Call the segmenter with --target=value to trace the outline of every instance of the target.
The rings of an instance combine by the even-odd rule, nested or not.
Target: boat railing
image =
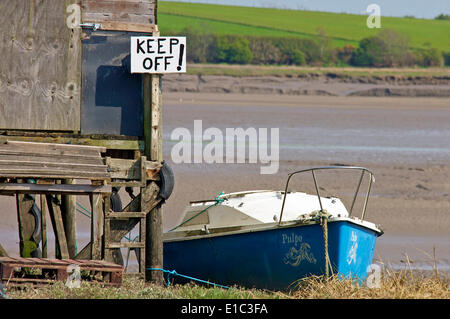
[[[279,224],[281,224],[284,209],[289,185],[291,179],[294,175],[307,172],[311,172],[314,184],[320,207],[320,211],[323,212],[323,208],[319,188],[315,172],[321,170],[333,170],[331,169],[340,170],[342,169],[347,170],[360,170],[361,174],[359,180],[351,205],[349,212],[349,216],[351,216],[365,173],[369,173],[369,179],[368,188],[364,199],[364,203],[360,220],[364,220],[366,210],[369,196],[372,185],[374,181],[374,174],[369,170],[367,168],[354,166],[324,166],[322,167],[317,167],[296,171],[289,174],[286,184],[284,194],[279,220]]]

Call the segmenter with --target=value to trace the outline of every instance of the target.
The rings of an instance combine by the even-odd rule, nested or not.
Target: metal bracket
[[[81,23],[79,26],[82,28],[93,29],[91,30],[95,31],[102,28],[102,25],[98,23]]]

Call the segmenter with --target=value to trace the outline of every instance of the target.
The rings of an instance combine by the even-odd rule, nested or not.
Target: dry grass
[[[449,280],[447,274],[441,274],[437,272],[427,274],[409,270],[399,271],[393,271],[385,270],[381,275],[378,288],[370,288],[365,285],[360,285],[351,280],[342,280],[335,275],[328,278],[314,276],[300,280],[294,285],[292,293],[273,292],[254,289],[246,289],[235,287],[228,289],[205,287],[192,284],[164,287],[147,284],[142,280],[129,277],[125,278],[123,284],[120,288],[103,287],[99,284],[82,282],[81,288],[68,289],[62,281],[50,286],[39,288],[28,287],[24,289],[6,289],[6,293],[10,299],[380,299],[429,299],[449,299],[450,295],[448,284]]]
[[[352,280],[340,280],[336,275],[326,279],[319,277],[309,277],[298,282],[296,292],[291,295],[295,298],[314,299],[324,298],[341,299],[414,299],[448,299],[450,295],[448,288],[448,277],[443,275],[435,276],[426,275],[417,272],[413,273],[407,271],[387,272],[382,273],[378,287],[369,288],[368,286],[355,284]]]

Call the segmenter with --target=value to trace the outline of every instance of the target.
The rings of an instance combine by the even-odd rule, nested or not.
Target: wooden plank
[[[140,168],[140,160],[128,160],[124,159],[108,158],[107,161],[108,170],[112,178],[118,179],[135,180],[140,180],[141,175]]]
[[[92,159],[96,159],[101,158],[100,153],[95,151],[88,151],[74,149],[67,151],[62,149],[54,148],[53,149],[44,147],[42,148],[32,146],[28,147],[20,146],[21,147],[14,146],[10,146],[6,144],[1,144],[0,147],[1,154],[12,155],[18,155],[39,156],[43,157],[58,156],[67,156],[67,158],[72,158],[81,160],[89,158]]]
[[[20,161],[37,161],[47,162],[56,161],[62,163],[79,163],[97,165],[104,165],[103,159],[99,155],[94,156],[82,155],[70,155],[64,154],[63,156],[60,152],[46,153],[40,153],[21,151],[13,151],[7,150],[0,148],[0,159],[5,160],[9,160],[14,159]]]
[[[144,243],[144,246],[140,249],[138,261],[139,263],[139,272],[145,275],[146,254],[146,225],[147,227],[146,218],[142,219],[140,223],[139,230],[139,236],[140,242]]]
[[[7,183],[0,183],[0,193],[5,194],[12,194],[16,193],[27,194],[25,193],[34,194],[43,194],[52,193],[56,194],[63,193],[61,194],[82,195],[88,195],[92,193],[111,193],[111,186],[107,185],[99,186],[95,186],[83,184],[67,185],[63,185],[57,184],[53,185],[37,184],[29,184]]]
[[[100,1],[94,0],[81,0],[82,8],[82,20],[87,21],[104,22],[104,21],[127,22],[143,24],[154,24],[156,16],[155,9],[156,1],[150,0],[141,0],[137,1],[133,0],[104,0]]]
[[[43,169],[39,170],[40,169],[28,170],[17,170],[10,169],[12,170],[2,170],[0,174],[1,177],[10,178],[25,178],[58,179],[62,179],[69,178],[78,179],[101,180],[109,180],[108,176],[104,174],[87,172],[65,172],[53,173]]]
[[[151,112],[151,152],[149,155],[146,151],[146,155],[150,160],[162,163],[163,158],[162,147],[162,102],[161,75],[155,74],[151,74],[151,107],[152,105]]]
[[[11,146],[19,148],[21,147],[26,149],[33,148],[33,147],[42,150],[48,149],[51,150],[59,150],[70,153],[73,152],[77,152],[82,151],[86,153],[102,153],[106,152],[106,147],[96,146],[76,145],[68,144],[46,143],[40,142],[38,143],[34,142],[16,141],[12,140],[8,140],[6,144]]]
[[[140,186],[145,185],[145,180],[158,180],[159,178],[158,173],[162,166],[160,163],[151,161],[146,161],[144,155],[141,159],[133,160],[120,159],[112,158],[107,158],[106,164],[108,168],[111,178],[115,179],[126,180],[141,180],[142,185],[138,185]],[[144,164],[142,167],[142,161],[144,157]],[[142,176],[144,176],[144,180],[142,180]]]
[[[145,243],[135,242],[125,242],[123,243],[108,243],[105,248],[111,249],[120,248],[143,248],[145,247]]]
[[[124,22],[110,21],[103,21],[99,24],[101,25],[100,30],[111,31],[122,31],[131,32],[148,33],[152,33],[156,30],[158,30],[158,26],[153,24],[135,23]],[[83,21],[83,23],[96,23],[99,21]]]
[[[47,162],[24,161],[16,160],[6,160],[0,159],[0,171],[8,169],[16,169],[21,167],[26,168],[32,169],[37,168],[41,168],[59,170],[68,170],[79,171],[96,172],[107,173],[107,169],[106,165],[81,164],[77,163],[69,163]]]
[[[73,195],[68,195],[66,194],[61,196],[61,210],[64,227],[68,247],[69,257],[72,258],[76,255],[77,246],[76,233],[76,217],[77,213],[76,208],[76,197]],[[76,182],[72,179],[67,179],[62,181],[62,185],[72,185]]]
[[[78,131],[80,127],[80,111],[81,81],[78,75],[81,63],[81,48],[77,44],[79,39],[75,31],[66,27],[66,7],[78,0],[61,1],[57,0],[41,1],[29,1],[1,0],[0,29],[0,55],[2,59],[0,66],[0,128],[8,129],[70,131]]]
[[[69,258],[69,255],[64,226],[61,214],[60,206],[56,203],[52,195],[46,195],[46,198],[48,206],[49,213],[55,235],[56,249],[58,257],[65,259]]]
[[[42,256],[43,258],[47,258],[47,223],[46,212],[47,212],[46,205],[47,207],[45,195],[40,195],[41,216],[41,244]]]
[[[102,199],[102,195],[98,194],[90,194],[91,208],[91,259],[102,259],[102,241],[104,222],[103,203]]]
[[[5,263],[26,264],[28,265],[33,264],[28,259],[20,257],[0,257],[0,263]]]
[[[142,218],[146,217],[147,213],[143,212],[116,212],[112,213],[110,212],[105,215],[106,218],[122,219],[135,218]]]
[[[63,143],[65,143],[77,145],[100,146],[108,148],[106,149],[123,150],[143,150],[144,146],[144,142],[142,140],[129,138],[125,139],[117,137],[107,139],[94,136],[69,136],[63,133],[59,134],[46,135],[44,134],[37,134],[40,132],[27,132],[15,132],[16,135],[10,135],[14,132],[8,131],[9,136],[0,136],[0,143],[4,143],[8,140],[26,141],[33,142]]]

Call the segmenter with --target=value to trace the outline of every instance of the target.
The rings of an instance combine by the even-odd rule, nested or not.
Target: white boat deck
[[[221,195],[219,199],[224,201],[217,203],[214,201],[208,201],[192,203],[186,207],[178,228],[176,226],[176,231],[186,231],[213,228],[231,227],[251,225],[260,225],[279,222],[284,193],[279,191],[255,191],[235,193]],[[290,192],[287,195],[283,216],[283,222],[295,221],[307,218],[313,212],[320,210],[320,204],[317,196],[299,192]],[[333,217],[348,217],[349,214],[340,199],[331,197],[321,197],[322,207]]]

